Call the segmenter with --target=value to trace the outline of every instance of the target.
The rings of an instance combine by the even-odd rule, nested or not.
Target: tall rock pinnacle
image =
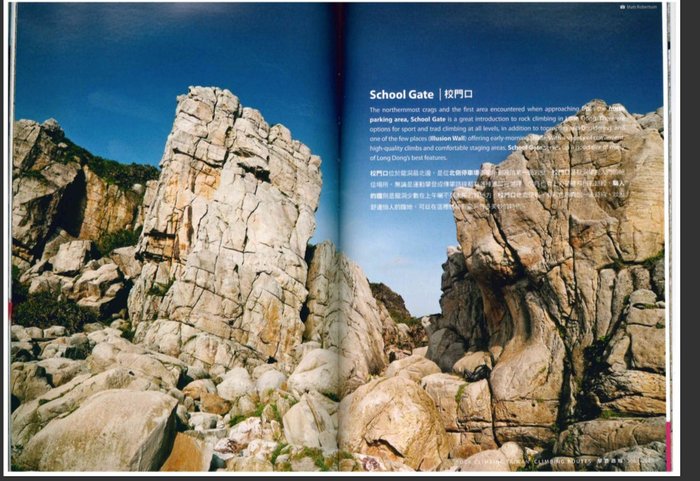
[[[190,363],[225,369],[246,364],[248,357],[263,362],[270,359],[286,360],[294,346],[300,342],[304,328],[299,315],[306,296],[307,265],[304,260],[307,244],[315,229],[315,215],[321,188],[320,158],[312,154],[307,146],[291,138],[289,130],[281,125],[269,126],[257,110],[240,106],[238,98],[226,89],[191,87],[188,94],[179,97],[174,124],[160,165],[162,170],[153,202],[146,215],[137,253],[146,263],[130,294],[130,316],[137,329],[138,338],[166,353],[187,358]]]

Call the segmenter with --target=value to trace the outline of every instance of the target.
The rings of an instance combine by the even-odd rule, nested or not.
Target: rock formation
[[[321,186],[320,161],[282,125],[271,126],[226,89],[193,87],[179,99],[157,179],[131,186],[132,179],[151,175],[140,167],[115,166],[84,151],[68,140],[56,122],[19,121],[15,129],[13,169],[13,262],[19,269],[12,288],[17,305],[11,328],[11,442],[13,467],[32,470],[411,471],[513,471],[521,469],[586,470],[657,470],[665,468],[665,290],[663,210],[663,112],[633,117],[620,106],[595,101],[542,136],[527,136],[501,165],[484,164],[476,188],[455,190],[452,200],[459,246],[448,248],[442,279],[441,313],[416,320],[406,311],[403,299],[384,284],[370,284],[360,267],[327,241],[310,247]],[[52,326],[53,315],[67,312],[83,317]],[[37,308],[43,301],[54,306],[48,317]],[[104,235],[123,236],[115,249]]]
[[[496,442],[516,441],[529,446],[547,446],[559,439],[554,451],[570,456],[595,454],[566,447],[566,436],[581,422],[598,417],[624,417],[615,423],[627,427],[650,420],[648,442],[664,440],[663,422],[656,422],[665,412],[665,343],[663,259],[664,234],[663,146],[661,112],[634,117],[620,106],[592,100],[580,112],[540,136],[531,135],[519,142],[518,149],[499,165],[483,164],[476,188],[456,188],[452,200],[460,247],[449,249],[443,276],[442,315],[431,319],[428,357],[438,363],[444,371],[463,373],[484,364],[493,368],[488,380]],[[607,421],[598,421],[602,436],[610,436]],[[609,451],[630,446],[618,437],[620,444],[605,446]]]
[[[227,90],[195,87],[186,95],[179,97],[175,121],[167,141],[153,202],[145,216],[143,233],[136,252],[145,262],[129,296],[129,316],[137,329],[137,339],[174,356],[187,356],[189,362],[223,370],[245,365],[249,357],[261,363],[274,358],[288,367],[292,348],[300,342],[304,326],[300,319],[301,308],[306,298],[307,267],[304,259],[308,242],[315,228],[314,212],[317,208],[321,185],[320,160],[304,145],[292,139],[289,131],[281,125],[269,126],[257,110],[241,106],[237,98]]]
[[[55,253],[61,243],[69,240],[80,239],[97,241],[101,236],[123,230],[136,230],[142,223],[142,202],[146,187],[142,184],[125,185],[126,174],[116,179],[108,169],[115,163],[93,156],[67,139],[58,123],[52,118],[41,124],[28,120],[19,120],[14,124],[13,141],[12,221],[13,263],[24,270],[38,259],[47,259]],[[136,165],[133,179],[144,183],[155,176],[157,170]],[[120,166],[119,173],[128,170],[130,166]]]
[[[318,342],[326,349],[331,348],[338,352],[339,374],[341,378],[341,388],[343,392],[349,392],[369,380],[369,376],[378,374],[386,367],[387,359],[383,336],[384,324],[394,324],[385,309],[381,311],[371,291],[369,283],[360,268],[343,254],[337,251],[331,242],[323,242],[314,248],[309,270],[309,279],[308,283],[309,295],[304,336],[305,340]]]

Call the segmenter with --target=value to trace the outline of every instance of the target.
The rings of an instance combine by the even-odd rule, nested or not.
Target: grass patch
[[[238,424],[248,418],[249,416],[239,414],[234,416],[229,419],[229,427],[232,427]]]
[[[621,412],[611,409],[603,409],[600,413],[599,418],[608,420],[610,419],[614,419],[634,417],[638,417],[638,415],[631,413],[627,413]]]
[[[455,402],[459,404],[464,394],[464,392],[468,385],[468,383],[464,383],[459,386],[459,387],[455,395]]]
[[[314,465],[324,472],[330,471],[332,467],[328,465],[321,449],[319,448],[311,448],[305,446],[297,453],[292,458],[296,460],[302,459],[308,457],[312,459],[314,463]]]
[[[288,444],[284,443],[279,443],[273,451],[271,455],[270,461],[274,467],[275,463],[276,464],[277,459],[288,446]]]
[[[264,410],[267,405],[268,404],[262,404],[262,403],[257,405],[255,409],[251,414],[249,417],[261,417]]]
[[[95,244],[100,256],[104,257],[113,251],[113,250],[121,247],[132,246],[137,243],[141,233],[141,228],[137,229],[138,230],[123,229],[110,233],[105,233],[97,240]]]
[[[270,403],[273,412],[274,420],[276,420],[281,426],[283,423],[282,417],[278,409],[276,403],[272,403],[271,405]]]
[[[538,471],[538,464],[534,456],[527,456],[527,458],[524,466],[521,466],[517,468],[518,473],[519,472],[531,472]]]
[[[290,408],[299,402],[299,401],[290,395],[285,395],[284,398],[286,400],[289,402],[289,406]]]
[[[339,460],[350,459],[354,460],[355,459],[353,454],[347,451],[341,450],[339,452],[338,450],[337,456]]]

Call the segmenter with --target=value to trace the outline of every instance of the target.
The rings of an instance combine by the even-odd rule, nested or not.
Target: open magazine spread
[[[11,471],[451,471],[670,471],[670,363],[667,199],[665,175],[668,169],[664,4],[223,4],[19,4],[13,5],[14,105],[11,115],[11,300],[8,328],[8,451]]]

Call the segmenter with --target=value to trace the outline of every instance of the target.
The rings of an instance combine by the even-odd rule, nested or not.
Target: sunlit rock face
[[[269,126],[257,110],[243,107],[230,91],[216,88],[192,87],[188,94],[179,97],[175,119],[160,166],[162,170],[151,205],[145,216],[143,233],[136,252],[145,262],[140,276],[135,282],[129,298],[129,313],[133,323],[138,326],[137,338],[165,353],[182,357],[191,363],[226,368],[245,364],[249,358],[259,362],[271,360],[288,361],[292,348],[300,342],[303,330],[300,312],[307,295],[305,251],[315,228],[315,216],[321,188],[320,158],[311,154],[309,148],[292,138],[288,129],[281,125]]]

